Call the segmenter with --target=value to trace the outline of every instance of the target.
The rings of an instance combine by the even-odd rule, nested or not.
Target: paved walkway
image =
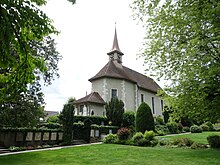
[[[84,144],[78,145],[64,146],[54,147],[42,149],[27,150],[23,151],[13,152],[4,153],[0,154],[0,156],[11,155],[24,153],[33,152],[43,151],[50,150],[56,150],[66,148],[77,147],[84,146],[88,146],[92,145],[103,144],[100,142],[98,143],[94,143]]]

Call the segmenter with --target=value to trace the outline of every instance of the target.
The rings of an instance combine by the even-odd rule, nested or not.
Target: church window
[[[144,101],[144,94],[141,94],[141,103],[145,102]]]
[[[112,89],[111,92],[111,97],[113,98],[117,97],[117,89]]]
[[[154,97],[152,97],[152,108],[153,114],[155,114],[155,110],[154,107],[155,109],[154,104]]]

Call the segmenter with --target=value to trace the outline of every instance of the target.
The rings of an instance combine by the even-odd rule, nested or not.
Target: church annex
[[[107,55],[109,56],[109,60],[107,64],[94,76],[89,79],[92,84],[92,92],[88,95],[74,102],[76,108],[74,113],[77,115],[92,116],[90,115],[101,116],[105,116],[105,109],[104,107],[105,103],[110,101],[112,97],[117,97],[124,102],[125,111],[136,111],[138,107],[142,102],[146,102],[151,108],[154,116],[162,115],[163,101],[160,97],[156,95],[158,90],[162,89],[154,80],[148,77],[129,68],[122,65],[122,60],[123,54],[119,48],[116,30],[115,28],[115,32],[112,49]]]

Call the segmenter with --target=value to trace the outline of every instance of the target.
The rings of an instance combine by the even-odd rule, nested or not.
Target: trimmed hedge
[[[0,128],[0,132],[52,132],[63,131],[60,129],[54,129],[40,128],[28,128],[24,127],[18,128],[6,127],[2,127],[4,128]]]
[[[101,125],[103,121],[104,123],[104,125],[108,125],[108,119],[106,117],[100,116],[74,116],[73,119],[73,123],[84,122],[84,121],[89,119],[91,122],[91,124]]]
[[[89,126],[87,126],[82,123],[73,123],[73,139],[78,140],[84,140],[86,142],[90,142],[90,133],[91,127]]]

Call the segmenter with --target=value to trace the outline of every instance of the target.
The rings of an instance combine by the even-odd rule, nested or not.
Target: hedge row
[[[100,124],[104,123],[104,125],[108,125],[108,119],[106,117],[100,116],[74,116],[73,119],[73,123],[84,122],[84,121],[89,119],[91,122],[91,124],[102,125]]]
[[[52,132],[63,131],[60,129],[53,129],[39,128],[24,128],[26,127],[19,128],[5,127],[1,128],[0,127],[0,132]]]

